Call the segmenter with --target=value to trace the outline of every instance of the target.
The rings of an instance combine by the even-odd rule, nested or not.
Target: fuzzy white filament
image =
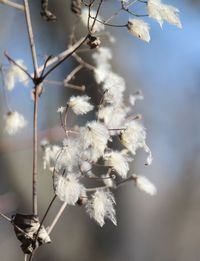
[[[15,134],[22,129],[27,125],[27,121],[25,119],[23,115],[16,111],[11,111],[13,112],[8,112],[6,116],[5,123],[5,132],[9,134],[9,135],[13,135]]]
[[[26,86],[28,83],[28,79],[26,74],[16,65],[12,63],[11,63],[8,70],[7,71],[5,77],[5,85],[7,89],[7,90],[12,91],[14,88],[17,81],[21,83]],[[17,65],[18,64],[25,69],[27,69],[25,65],[24,64],[23,60],[16,60]]]
[[[136,186],[141,190],[152,196],[156,195],[157,194],[157,190],[153,183],[150,182],[145,176],[135,175],[133,174],[132,176],[134,181],[135,181]]]
[[[82,95],[84,96],[75,96],[77,97],[73,96],[71,97],[68,103],[68,106],[72,109],[75,114],[80,115],[86,114],[90,111],[94,109],[94,106],[89,103],[90,97],[86,95]]]
[[[148,24],[141,19],[129,19],[127,27],[129,32],[140,39],[146,42],[149,42],[150,40],[150,36],[149,31],[150,29]]]
[[[117,225],[117,223],[115,215],[115,211],[114,207],[115,201],[113,196],[111,192],[109,191],[98,190],[92,195],[92,199],[87,203],[86,208],[91,218],[94,218],[101,227],[105,224],[105,218],[107,218],[111,220],[114,225]]]

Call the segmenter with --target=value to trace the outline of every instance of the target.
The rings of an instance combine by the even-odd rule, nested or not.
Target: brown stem
[[[72,80],[75,76],[83,67],[83,65],[79,65],[74,69],[72,70],[64,80],[64,83],[67,83]]]
[[[36,215],[38,214],[37,199],[37,169],[38,161],[37,157],[38,147],[38,109],[39,98],[38,91],[38,86],[35,87],[34,107],[34,111],[33,126],[34,124],[33,131],[33,166],[32,185],[32,202],[33,214]]]
[[[32,204],[33,214],[36,215],[38,214],[37,197],[37,161],[38,141],[38,106],[41,84],[36,84],[35,86],[35,90],[34,95],[35,93],[34,102],[34,114],[33,125],[34,123],[33,132],[33,165],[32,184]],[[28,0],[24,0],[25,16],[30,45],[34,70],[34,80],[38,79],[39,77],[39,72],[37,59],[36,50],[34,39],[32,26],[29,7]]]
[[[61,58],[58,56],[51,59],[49,61],[47,64],[47,67],[51,62],[51,64],[57,61],[58,61],[57,63],[44,74],[42,78],[44,79],[54,70],[68,58],[79,48],[85,43],[88,38],[89,35],[86,35],[86,36],[82,38],[75,44],[69,48],[66,52],[65,54],[65,51]]]
[[[24,0],[25,14],[26,21],[28,33],[30,46],[31,47],[31,51],[33,64],[35,77],[39,77],[39,75],[37,59],[36,51],[34,39],[32,25],[31,20],[29,7],[28,0]]]
[[[0,0],[0,3],[4,4],[17,9],[21,11],[24,11],[24,6],[20,4],[7,0]]]

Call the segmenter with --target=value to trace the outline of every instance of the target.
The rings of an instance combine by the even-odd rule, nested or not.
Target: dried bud
[[[55,22],[57,19],[57,18],[53,13],[49,11],[48,6],[48,0],[41,0],[41,15],[44,20],[49,21]]]
[[[92,36],[90,35],[88,39],[87,43],[90,48],[90,49],[94,49],[99,47],[101,43],[101,41],[99,37]]]
[[[82,7],[82,1],[80,0],[71,0],[71,11],[77,15],[77,16],[81,15]]]
[[[78,201],[75,203],[79,206],[82,206],[86,204],[87,202],[87,197],[79,197]]]
[[[51,240],[47,232],[43,226],[40,227],[38,216],[32,215],[17,214],[12,217],[12,222],[14,226],[14,230],[17,237],[19,241],[23,242],[22,243],[21,247],[23,252],[26,254],[31,254],[36,247],[43,244],[49,243],[52,241]],[[39,227],[40,229],[38,234],[38,231]]]

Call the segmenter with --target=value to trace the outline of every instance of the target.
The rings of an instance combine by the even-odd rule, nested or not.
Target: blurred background
[[[149,19],[151,27],[151,42],[147,44],[128,34],[126,30],[114,28],[108,29],[116,39],[116,43],[108,43],[105,39],[104,44],[112,48],[113,56],[112,65],[114,71],[125,78],[127,86],[126,99],[136,90],[141,89],[144,95],[144,101],[138,102],[134,112],[143,114],[143,120],[147,130],[147,141],[152,151],[154,159],[152,166],[144,166],[144,156],[142,152],[138,153],[132,165],[132,172],[146,176],[156,184],[159,194],[155,197],[150,197],[138,190],[130,184],[116,191],[118,227],[114,226],[108,221],[102,229],[92,220],[88,216],[82,207],[68,207],[51,235],[53,243],[41,247],[37,253],[34,260],[83,261],[134,261],[200,261],[200,255],[200,98],[200,2],[196,0],[167,0],[165,4],[171,4],[180,9],[180,16],[183,26],[181,30],[164,22],[163,31],[156,22]],[[31,142],[32,126],[31,117],[33,109],[30,95],[31,85],[28,89],[20,85],[12,92],[7,94],[9,105],[23,114],[29,122],[28,127],[24,131],[12,138],[8,137],[4,132],[4,116],[7,111],[4,95],[1,87],[0,104],[0,211],[10,216],[15,213],[31,213],[31,189],[32,155]],[[55,55],[66,49],[69,38],[69,33],[75,21],[74,17],[69,8],[70,1],[66,0],[50,1],[50,8],[56,14],[58,19],[57,23],[48,23],[43,21],[40,15],[40,0],[30,1],[35,37],[39,62],[43,63],[45,55]],[[32,70],[29,48],[23,14],[4,5],[0,5],[0,64],[7,64],[2,51],[6,50],[14,59],[23,59],[31,72]],[[39,127],[41,139],[46,135],[52,143],[57,143],[61,138],[59,128],[59,118],[57,112],[58,106],[65,105],[68,95],[81,93],[60,86],[46,85],[44,93],[40,100]],[[1,217],[0,222],[0,252],[2,261],[23,260],[23,255],[20,248],[20,242],[16,240],[12,226]],[[53,194],[51,175],[42,169],[42,155],[40,151],[39,170],[39,209],[42,216]],[[93,101],[99,97],[95,90],[95,83],[87,70],[83,70],[76,82],[85,84],[87,93],[93,97]],[[48,79],[61,80],[74,68],[74,60],[70,59]],[[120,5],[118,1],[108,0],[104,11],[106,15]],[[57,201],[44,225],[49,224],[62,203]],[[117,21],[124,20],[123,14]],[[70,120],[75,123],[75,118]],[[88,60],[92,58],[85,56]]]

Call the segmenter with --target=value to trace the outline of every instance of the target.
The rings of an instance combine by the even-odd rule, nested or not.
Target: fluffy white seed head
[[[103,106],[99,109],[98,114],[98,119],[104,120],[103,121],[104,123],[108,129],[117,129],[121,127],[122,126],[127,114],[126,108],[124,108],[123,103],[122,105],[116,106]],[[112,135],[115,135],[116,131],[110,131],[111,136]]]
[[[16,111],[12,111],[14,112],[8,112],[5,119],[5,132],[9,134],[9,135],[13,135],[20,131],[22,129],[27,125],[27,121],[25,119],[23,115]]]
[[[84,186],[81,184],[79,182],[75,174],[74,173],[70,173],[66,175],[68,176],[63,176],[61,175],[57,176],[54,180],[55,193],[56,193],[60,200],[65,202],[69,205],[75,205],[79,198],[84,196],[86,195]]]
[[[5,85],[7,89],[7,90],[12,91],[14,89],[16,82],[19,82],[26,86],[28,83],[28,78],[26,74],[17,66],[15,64],[11,63],[9,68],[6,73],[5,78]],[[24,64],[23,60],[16,60],[17,65],[18,64],[26,70],[27,69],[25,65]]]
[[[100,156],[102,156],[107,145],[108,140],[109,138],[109,134],[108,130],[105,126],[105,125],[99,122],[95,121],[90,121],[92,122],[88,122],[85,127],[82,128],[80,132],[81,134],[81,142],[83,146],[83,149],[88,149],[88,152],[92,158],[97,160]]]
[[[141,148],[147,153],[148,153],[146,164],[146,165],[150,165],[152,161],[152,156],[151,152],[149,148],[146,144],[146,133],[145,128],[137,121],[135,120],[128,123],[127,122],[126,129],[122,131],[121,130],[121,134],[120,138],[123,145],[134,155],[136,154],[137,149]]]
[[[154,184],[149,181],[145,176],[135,175],[133,174],[132,176],[134,181],[135,181],[136,186],[141,190],[152,196],[156,195],[157,194],[157,190]]]
[[[92,196],[92,199],[89,201],[88,202],[86,206],[88,212],[91,218],[94,218],[98,224],[102,227],[105,223],[105,218],[107,218],[111,220],[114,225],[117,225],[117,223],[115,215],[115,211],[114,207],[115,201],[113,195],[110,191],[97,190]]]
[[[147,4],[147,8],[149,16],[156,20],[160,25],[162,28],[163,22],[164,21],[165,21],[180,28],[182,28],[182,25],[180,19],[178,15],[179,10],[176,8],[170,5],[163,4],[160,0],[149,0]]]
[[[143,147],[146,139],[146,132],[144,128],[141,124],[136,121],[132,121],[127,124],[126,129],[121,132],[121,141],[124,146],[134,155],[136,154],[136,150],[139,148]]]
[[[149,42],[150,40],[150,36],[149,31],[150,29],[148,24],[141,19],[129,19],[127,27],[129,32],[140,39],[146,42]]]
[[[62,148],[59,146],[55,145],[51,145],[47,144],[47,146],[46,144],[44,148],[43,161],[43,167],[46,171],[47,168],[54,168],[58,159],[58,158],[62,151]]]
[[[105,165],[107,166],[111,166],[122,178],[126,178],[127,177],[127,173],[129,170],[129,163],[128,163],[131,159],[126,153],[125,151],[111,151],[106,153],[105,153],[104,157],[105,161]]]
[[[75,114],[80,115],[86,114],[90,111],[94,109],[94,106],[89,103],[90,97],[86,95],[82,96],[75,96],[77,97],[73,96],[71,97],[68,103],[68,105],[72,110]]]
[[[94,73],[95,78],[98,84],[99,84],[105,81],[107,76],[108,75],[110,70],[111,70],[111,66],[109,62],[112,58],[112,54],[109,48],[101,47],[92,55],[92,56],[95,62],[96,66]]]

